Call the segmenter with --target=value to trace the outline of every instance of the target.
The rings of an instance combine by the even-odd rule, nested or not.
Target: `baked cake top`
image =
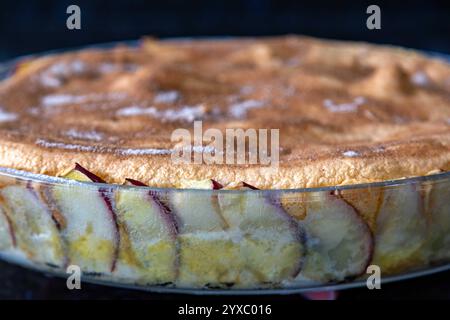
[[[125,178],[133,178],[157,187],[180,187],[180,181],[212,178],[225,185],[243,181],[261,188],[298,188],[361,183],[424,175],[450,169],[450,65],[440,60],[428,58],[416,52],[396,48],[357,43],[327,41],[295,36],[252,39],[173,41],[144,40],[138,47],[118,46],[107,50],[90,49],[29,59],[18,64],[14,74],[0,85],[0,166],[57,176],[77,162],[112,183],[123,183]],[[175,129],[184,128],[192,132],[194,120],[202,121],[203,133],[210,127],[225,132],[225,128],[260,129],[279,129],[279,164],[277,168],[259,164],[223,164],[173,163],[171,156],[177,144],[171,137]],[[205,141],[202,148],[192,148],[193,154],[207,152],[209,141]]]

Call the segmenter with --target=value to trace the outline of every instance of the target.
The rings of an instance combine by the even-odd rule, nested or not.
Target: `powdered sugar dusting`
[[[344,155],[346,157],[356,157],[360,155],[358,152],[352,150],[348,150],[342,153],[342,155]]]
[[[234,104],[230,106],[229,111],[232,116],[236,118],[241,118],[246,116],[249,109],[259,108],[263,107],[264,103],[262,101],[254,100],[247,100],[245,101]]]
[[[71,104],[78,104],[90,102],[95,102],[117,100],[121,100],[125,98],[127,94],[117,92],[116,93],[98,94],[79,95],[63,94],[53,94],[44,96],[41,100],[41,104],[46,107],[52,107]]]
[[[30,115],[37,116],[40,114],[40,109],[37,107],[30,107],[28,110],[28,112]]]
[[[387,149],[383,146],[380,146],[373,148],[373,152],[377,153],[381,153],[385,151]]]
[[[84,151],[90,152],[95,151],[96,148],[92,146],[88,146],[75,144],[68,144],[60,142],[52,142],[42,139],[37,139],[35,143],[36,145],[41,146],[47,148],[54,148],[67,150]]]
[[[133,106],[121,109],[117,111],[117,116],[134,116],[145,115],[160,119],[163,121],[186,121],[190,122],[202,117],[205,112],[205,108],[201,105],[196,106],[185,106],[179,109],[171,109],[159,110],[154,107],[143,108],[138,106]]]
[[[350,112],[355,112],[358,110],[359,106],[363,105],[366,101],[367,100],[363,97],[356,97],[352,102],[348,103],[339,104],[335,104],[331,99],[327,99],[323,101],[323,103],[324,107],[328,109],[331,112],[345,113]]]
[[[132,72],[136,71],[138,67],[136,64],[130,63],[122,65],[114,63],[109,62],[106,62],[99,64],[97,68],[95,69],[102,74],[106,74],[123,70],[130,72]]]
[[[124,108],[120,109],[115,113],[119,116],[129,116],[148,115],[154,115],[156,112],[156,108],[152,107],[147,108],[143,108],[138,106],[131,106]]]
[[[217,151],[214,147],[210,146],[201,146],[195,145],[190,149],[195,153],[216,153]]]
[[[73,74],[79,74],[83,73],[86,69],[85,63],[78,60],[76,60],[69,63],[61,62],[54,64],[41,74],[40,79],[41,84],[47,87],[58,87],[62,85],[63,80]]]
[[[178,92],[173,90],[171,91],[166,91],[158,93],[154,98],[154,103],[172,103],[179,99],[179,95],[180,96]]]
[[[109,63],[100,63],[98,69],[101,73],[110,73],[118,70],[117,66],[115,64]]]
[[[91,146],[75,144],[69,144],[61,142],[55,142],[49,141],[42,139],[37,139],[35,142],[36,145],[47,148],[53,148],[65,150],[81,151],[90,152],[102,152],[115,153],[121,155],[168,155],[173,153],[173,150],[152,148],[109,148],[105,147]]]
[[[165,110],[162,112],[162,116],[163,120],[166,119],[170,121],[174,121],[181,120],[190,121],[190,122],[202,117],[203,116],[205,112],[205,108],[203,106],[199,105],[200,106],[186,106],[180,109],[181,110],[176,110],[168,109],[170,110]]]
[[[79,59],[71,62],[59,62],[52,65],[41,73],[38,79],[43,86],[53,88],[60,87],[68,79],[73,76],[84,74],[89,72],[105,74],[123,70],[133,72],[137,69],[137,65],[131,63],[123,65],[110,62],[105,62],[94,65],[96,66],[88,65]]]
[[[44,106],[49,107],[66,104],[70,104],[73,103],[75,104],[84,102],[87,99],[83,96],[76,96],[64,94],[57,94],[53,95],[49,95],[45,96],[41,99],[41,102]]]
[[[247,95],[253,93],[255,89],[253,86],[249,85],[246,85],[241,87],[240,92],[243,95]]]
[[[71,129],[63,133],[67,136],[72,138],[85,140],[100,141],[103,139],[103,134],[99,133],[95,131],[79,131],[75,129]]]
[[[44,139],[37,139],[35,142],[36,145],[43,147],[52,149],[53,148],[65,150],[81,151],[88,152],[102,152],[115,153],[119,155],[126,156],[153,155],[169,155],[177,151],[176,150],[170,149],[148,148],[115,148],[96,146],[92,146],[76,144],[71,144],[59,142],[48,141]],[[191,150],[197,153],[211,153],[216,151],[214,147],[208,146],[193,146]]]
[[[1,108],[0,109],[0,122],[9,122],[14,121],[18,118],[17,114],[9,112],[6,111]]]
[[[164,149],[144,148],[140,149],[117,149],[116,152],[121,155],[168,155],[173,153],[173,151],[172,150]]]
[[[416,85],[419,86],[425,86],[429,83],[429,79],[428,75],[424,72],[420,71],[416,72],[411,76],[411,82]]]
[[[43,74],[40,78],[40,82],[46,87],[54,88],[62,85],[62,81],[57,78],[47,74]]]
[[[59,62],[50,66],[50,67],[47,71],[52,74],[55,75],[61,75],[68,76],[72,73],[76,73],[77,74],[81,73],[86,70],[85,65],[85,63],[79,60],[74,60],[69,63],[63,62]]]

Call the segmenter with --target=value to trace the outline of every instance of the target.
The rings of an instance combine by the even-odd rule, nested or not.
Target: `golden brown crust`
[[[433,170],[450,170],[450,66],[442,61],[428,58],[412,51],[357,43],[334,42],[291,36],[275,38],[209,41],[163,42],[147,40],[137,49],[122,47],[104,51],[88,50],[32,60],[21,65],[14,76],[0,85],[0,166],[53,175],[57,175],[77,162],[111,182],[121,183],[128,177],[140,180],[153,186],[167,187],[178,186],[179,180],[212,178],[223,184],[245,181],[260,188],[287,188],[312,187],[370,182],[427,174]],[[169,137],[175,128],[193,129],[193,119],[203,120],[203,128],[231,128],[280,129],[280,165],[278,169],[259,166],[174,164],[167,153],[175,146]]]

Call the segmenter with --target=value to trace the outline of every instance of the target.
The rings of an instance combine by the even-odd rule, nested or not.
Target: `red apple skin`
[[[59,231],[61,228],[59,222],[52,213],[52,212],[47,204],[47,201],[44,200],[47,200],[43,198],[41,193],[34,188],[31,181],[29,181],[26,187],[35,198],[36,199],[44,203],[44,207],[46,207],[46,212],[48,213],[52,220],[55,224],[56,227]]]
[[[180,227],[175,215],[173,214],[171,209],[165,204],[161,200],[157,193],[151,190],[147,193],[151,200],[159,206],[162,217],[169,228],[170,235],[173,240],[176,241],[179,234]],[[140,181],[133,179],[127,178],[126,183],[134,186],[143,187],[148,187],[148,185]],[[179,249],[177,245],[177,257],[175,260],[175,267],[177,275],[180,267],[179,256]]]
[[[126,184],[132,185],[135,186],[147,187],[149,186],[144,183],[140,181],[128,178],[126,178]]]
[[[99,188],[100,195],[104,201],[107,206],[109,213],[115,226],[116,233],[115,238],[116,238],[114,258],[111,268],[111,272],[114,272],[119,254],[120,242],[119,228],[117,219],[111,199],[111,197],[107,189]],[[79,171],[88,177],[93,182],[98,183],[102,183],[106,184],[106,181],[96,175],[83,167],[80,164],[76,163],[74,171],[75,170]]]
[[[212,179],[211,179],[213,186],[213,190],[218,190],[223,188],[223,185],[216,181]]]
[[[101,178],[83,167],[78,163],[75,163],[75,168],[72,170],[78,171],[85,175],[86,176],[93,182],[98,183],[102,183],[106,184],[106,181]]]
[[[120,239],[119,228],[117,219],[111,199],[110,193],[107,189],[103,188],[99,188],[99,192],[100,196],[106,204],[109,213],[114,223],[115,231],[115,249],[113,260],[110,271],[113,272],[115,269],[119,253],[120,243]],[[96,175],[83,167],[79,163],[75,163],[74,171],[78,171],[90,179],[93,183],[101,183],[106,184],[106,181]]]
[[[51,187],[47,185],[41,185],[38,192],[40,197],[50,211],[52,216],[53,221],[54,220],[58,230],[61,231],[65,225],[65,219],[56,206],[51,193]]]
[[[126,178],[126,182],[132,185],[137,186],[148,187],[148,185],[140,181],[134,179],[128,178]],[[216,181],[217,180],[211,179],[213,186],[213,190],[218,190],[223,188],[223,185]]]
[[[413,183],[398,188],[388,189],[384,190],[383,201],[377,216],[376,225],[374,236],[376,243],[374,254],[374,264],[379,264],[385,274],[393,274],[400,273],[420,267],[426,266],[428,257],[426,245],[427,235],[429,231],[429,218],[425,209],[425,200],[423,191],[419,184]],[[383,225],[390,225],[395,217],[401,214],[407,214],[401,220],[391,224],[396,227],[401,226],[407,227],[411,222],[415,223],[409,230],[400,228],[392,232],[387,233],[383,232]],[[393,234],[397,236],[402,236],[407,240],[402,243],[395,243],[391,249],[383,252],[382,248],[387,244],[392,244],[386,235]],[[407,211],[403,210],[409,205],[415,206]],[[405,199],[409,199],[406,203],[401,203]]]
[[[164,204],[159,197],[154,191],[150,190],[148,194],[151,199],[159,206],[160,210],[163,214],[162,216],[166,223],[169,227],[172,238],[176,238],[179,232],[179,228],[178,223],[176,219],[167,205]],[[126,182],[134,186],[147,187],[149,186],[140,181],[128,178],[127,177]]]
[[[329,193],[331,198],[333,197],[342,201],[354,210],[355,215],[360,221],[365,228],[365,232],[369,235],[368,240],[368,244],[369,254],[366,259],[365,264],[362,264],[360,272],[349,276],[345,279],[348,281],[353,280],[365,274],[368,266],[369,266],[373,259],[375,243],[375,238],[373,233],[371,229],[367,223],[363,218],[356,208],[343,199],[338,195],[339,191]]]
[[[246,188],[248,188],[254,190],[260,190],[260,189],[249,184],[245,182],[241,182],[242,186]]]
[[[8,215],[5,209],[4,210],[5,206],[2,206],[0,207],[4,209],[2,210],[0,210],[0,214],[4,214],[3,215],[8,226],[8,229],[11,240],[11,243],[14,248],[17,246],[17,242],[15,234],[10,217]],[[3,200],[0,195],[0,205],[5,202]]]
[[[324,283],[345,282],[357,278],[365,273],[368,266],[371,263],[374,252],[374,238],[371,230],[365,221],[354,208],[345,201],[335,194],[337,193],[333,191],[332,192],[320,193],[323,199],[311,202],[307,207],[307,211],[305,219],[307,219],[310,214],[310,205],[314,206],[317,203],[324,204],[336,206],[336,210],[344,210],[338,212],[345,212],[345,217],[359,226],[361,235],[365,238],[361,239],[366,246],[367,251],[363,251],[367,254],[359,264],[347,267],[354,269],[351,273],[348,270],[346,276],[337,278],[333,277],[327,277],[325,278],[317,277],[313,274],[309,274],[308,277],[314,280],[323,282]],[[307,249],[305,261],[308,259],[308,251]],[[300,220],[304,223],[309,223],[305,220]],[[308,240],[308,234],[306,234],[306,243]],[[321,218],[325,220],[325,217]]]
[[[367,232],[370,234],[369,253],[366,262],[361,268],[360,274],[356,274],[348,277],[345,279],[348,281],[356,279],[361,276],[362,276],[367,273],[366,272],[368,267],[371,263],[373,259],[374,254],[375,242],[373,233],[368,225],[366,223],[367,228]],[[354,207],[355,212],[358,213],[358,212]],[[361,220],[363,220],[362,217]]]
[[[61,226],[60,222],[53,211],[52,210],[50,205],[49,204],[47,195],[48,187],[46,186],[42,186],[43,190],[39,190],[35,189],[40,187],[39,186],[35,187],[33,185],[31,181],[30,180],[27,184],[27,188],[34,197],[39,201],[43,203],[46,210],[45,210],[51,218],[51,219],[54,223],[57,230],[61,232]],[[68,266],[69,262],[68,257],[66,253],[62,239],[60,240],[61,242],[63,247],[64,259],[61,267],[65,269]]]
[[[303,251],[306,246],[306,239],[304,231],[294,218],[290,215],[284,210],[278,196],[277,200],[266,198],[266,201],[271,205],[275,207],[278,214],[288,221],[291,229],[296,239],[301,245]],[[293,271],[291,275],[294,278],[298,276],[302,269],[304,261],[305,252],[302,252],[302,258],[298,260],[296,267]],[[255,190],[260,190],[258,189],[252,189]]]
[[[346,280],[352,280],[357,278],[365,274],[368,266],[369,266],[373,259],[375,246],[375,237],[371,227],[370,228],[369,224],[364,218],[355,206],[353,205],[343,197],[340,190],[330,192],[330,196],[333,197],[340,199],[346,203],[346,204],[352,208],[359,218],[363,221],[365,226],[367,227],[367,231],[370,235],[370,241],[369,248],[370,252],[365,265],[364,268],[361,268],[361,272],[358,274],[353,275],[355,276],[351,276]]]
[[[301,225],[291,215],[286,212],[282,206],[280,194],[269,193],[261,197],[265,203],[265,205],[272,207],[275,214],[279,216],[286,221],[289,227],[291,233],[295,241],[301,245],[300,254],[300,259],[297,260],[295,265],[293,269],[290,274],[290,277],[294,278],[298,276],[302,269],[304,262],[305,251],[306,245],[306,240],[305,233]],[[249,192],[261,190],[247,183],[242,181],[237,185],[237,190],[246,190]]]
[[[107,192],[107,191],[103,189],[99,189],[100,194],[106,204],[108,208],[108,211],[112,218],[114,223],[115,229],[115,240],[116,238],[115,245],[115,249],[113,262],[111,268],[111,272],[114,272],[117,262],[119,253],[120,243],[120,239],[119,228],[117,219],[112,203],[110,196]]]
[[[4,195],[0,197],[0,205],[4,208],[3,212],[6,217],[12,240],[12,245],[24,253],[31,262],[38,262],[51,268],[63,268],[66,266],[67,258],[64,248],[64,244],[59,233],[60,228],[47,204],[39,192],[39,184],[29,180],[23,183],[18,180],[16,184],[9,185],[1,189],[2,192],[8,192],[8,196]],[[14,191],[19,193],[20,200],[14,200],[17,194],[6,190],[11,188],[15,188]],[[16,204],[25,208],[17,209]],[[31,203],[33,206],[25,207]],[[34,208],[39,211],[33,212]],[[31,226],[36,224],[37,228]],[[42,243],[42,239],[47,242]],[[19,210],[20,214],[15,210]]]

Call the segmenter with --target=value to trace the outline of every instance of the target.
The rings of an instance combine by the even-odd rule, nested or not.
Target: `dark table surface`
[[[227,296],[223,297],[212,296],[212,297],[154,293],[83,283],[81,290],[67,290],[65,279],[59,278],[33,271],[4,262],[0,261],[0,299],[62,299],[67,300],[90,299],[131,299],[146,300],[169,301],[173,300],[180,301],[189,299],[191,301],[224,301],[235,298]],[[398,299],[450,299],[450,271],[447,271],[426,276],[394,283],[382,284],[381,290],[369,290],[365,288],[349,289],[338,292],[337,300]],[[246,296],[241,297],[240,301],[253,300],[269,301],[273,302],[291,300],[300,300],[305,299],[300,294],[285,296],[262,296],[258,297]]]

